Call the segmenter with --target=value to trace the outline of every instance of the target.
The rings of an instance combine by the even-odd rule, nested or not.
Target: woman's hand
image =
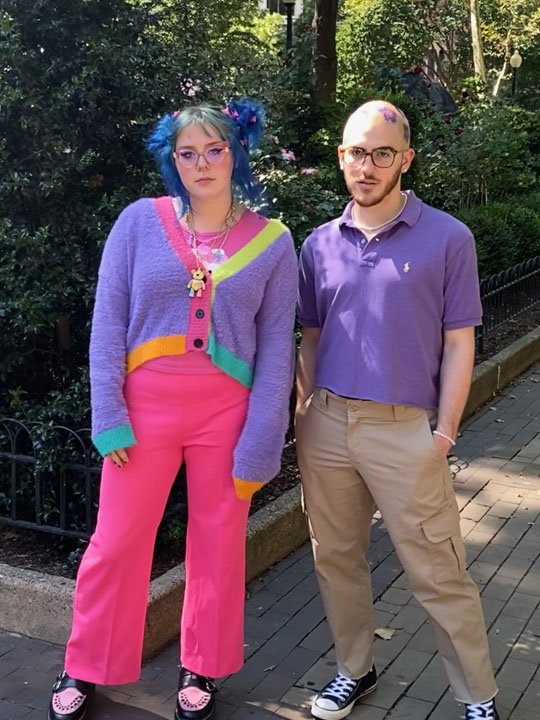
[[[126,450],[122,448],[115,451],[108,453],[105,457],[115,464],[117,467],[121,468],[130,461],[129,460]]]

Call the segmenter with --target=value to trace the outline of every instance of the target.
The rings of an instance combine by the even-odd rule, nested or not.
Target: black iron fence
[[[478,351],[483,353],[484,345],[484,338],[512,319],[529,309],[540,303],[540,256],[537,256],[481,281],[480,287],[483,307],[483,325],[477,329],[476,337]]]
[[[96,502],[100,471],[100,463],[91,443],[89,429],[75,431],[67,427],[45,423],[24,423],[16,419],[4,418],[0,420],[0,523],[39,530],[68,537],[88,538],[93,527],[96,515]]]
[[[77,431],[59,425],[38,423],[24,423],[14,419],[0,419],[0,523],[70,537],[89,538],[95,522],[101,461],[91,443],[89,429]],[[481,281],[481,292],[484,311],[484,325],[476,330],[478,348],[482,353],[484,338],[511,319],[540,303],[540,256]],[[182,477],[169,501],[167,515],[173,515],[185,502],[185,482]]]

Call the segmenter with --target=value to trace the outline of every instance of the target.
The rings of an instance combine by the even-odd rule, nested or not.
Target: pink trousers
[[[141,367],[127,376],[125,396],[138,445],[128,449],[129,462],[121,469],[106,459],[103,466],[97,526],[79,568],[75,593],[73,628],[66,652],[66,670],[70,676],[98,684],[123,684],[139,679],[149,583],[155,538],[173,481],[184,458],[187,470],[188,518],[186,557],[186,586],[181,623],[181,663],[193,672],[218,678],[236,671],[243,665],[243,625],[245,582],[245,533],[250,502],[236,497],[232,476],[233,452],[247,413],[249,391],[225,374],[181,375],[157,372]]]

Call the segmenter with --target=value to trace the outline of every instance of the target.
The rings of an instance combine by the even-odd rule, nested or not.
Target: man
[[[363,105],[348,119],[337,155],[352,199],[341,217],[316,229],[302,246],[300,263],[299,319],[303,329],[298,365],[297,448],[318,581],[336,650],[338,674],[315,698],[311,714],[323,720],[340,720],[348,715],[359,698],[375,689],[377,680],[373,660],[372,590],[366,557],[373,509],[378,506],[408,578],[410,588],[429,616],[455,698],[466,704],[466,720],[499,719],[492,699],[497,691],[491,667],[484,621],[477,588],[467,574],[457,506],[446,457],[454,442],[470,386],[474,354],[474,326],[482,323],[474,241],[469,229],[454,218],[421,202],[412,192],[401,192],[401,178],[413,161],[408,121],[402,112],[388,102],[372,101]]]

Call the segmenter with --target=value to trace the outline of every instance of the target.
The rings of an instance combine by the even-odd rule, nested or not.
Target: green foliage
[[[30,12],[20,3],[8,0],[2,4],[0,56],[3,69],[0,114],[4,134],[0,148],[0,203],[5,214],[0,224],[0,332],[2,339],[1,381],[19,401],[17,409],[22,412],[25,394],[14,395],[21,386],[34,403],[54,403],[56,394],[82,385],[82,368],[86,364],[89,322],[97,267],[103,241],[120,207],[139,196],[155,178],[148,174],[142,140],[173,86],[174,75],[167,65],[156,42],[149,36],[147,13],[120,0],[89,0],[84,3],[38,0]],[[86,389],[79,402],[72,403],[73,422],[86,421],[88,413]],[[153,76],[148,73],[148,63],[155,68]]]
[[[348,199],[347,192],[341,179],[335,169],[320,169],[313,167],[296,168],[293,163],[288,164],[284,163],[282,167],[270,166],[261,173],[261,179],[266,190],[267,200],[272,216],[283,220],[291,231],[298,249],[308,234],[318,226],[333,219],[341,214]]]
[[[461,210],[457,215],[474,233],[476,241],[480,276],[485,277],[497,273],[529,258],[540,255],[540,206],[536,204],[536,210],[525,206],[529,201],[532,205],[536,199],[532,197],[504,202],[494,202]]]
[[[360,85],[373,87],[377,85],[377,67],[396,66],[407,69],[412,65],[422,62],[431,41],[431,32],[421,21],[422,13],[418,3],[412,3],[408,0],[345,0],[342,6],[336,38],[336,43],[338,58],[338,98],[349,96]]]
[[[531,114],[519,108],[492,100],[469,97],[466,101],[462,102],[459,113],[453,116],[440,114],[426,107],[424,121],[418,126],[416,138],[413,132],[413,143],[418,152],[417,188],[420,195],[435,205],[452,212],[462,208],[504,198],[512,194],[532,189],[536,182],[538,170],[537,131]]]

